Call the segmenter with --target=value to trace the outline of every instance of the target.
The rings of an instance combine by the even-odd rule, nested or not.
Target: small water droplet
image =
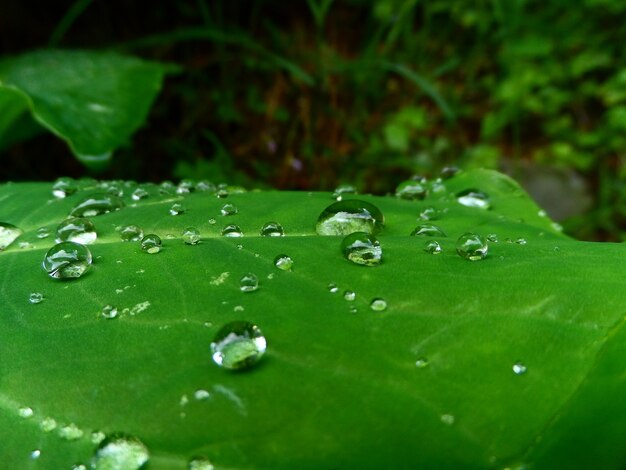
[[[115,196],[122,197],[124,193],[124,192],[123,188],[119,185],[115,183],[111,183],[106,187],[106,191],[107,193]]]
[[[144,236],[144,233],[142,229],[136,225],[124,225],[119,229],[120,237],[123,242],[136,242],[142,240]]]
[[[443,423],[450,426],[451,424],[452,426],[455,422],[455,418],[453,415],[449,414],[442,414],[440,418],[442,423]]]
[[[248,368],[257,362],[265,352],[266,348],[266,340],[261,331],[257,326],[251,323],[242,321],[235,321],[225,325],[219,330],[211,344],[212,357],[214,362],[220,366],[229,369],[243,369]]]
[[[223,205],[220,211],[221,215],[226,216],[230,216],[234,215],[238,213],[238,208],[233,204],[228,203]]]
[[[523,238],[517,238],[515,241],[515,243],[521,245],[525,245],[527,244],[527,240]]]
[[[425,242],[424,248],[424,252],[435,255],[442,253],[442,248],[438,241],[432,240]]]
[[[101,443],[106,437],[105,433],[101,431],[93,431],[91,434],[90,439],[92,443],[97,445]]]
[[[139,470],[149,459],[149,453],[147,448],[142,442],[135,438],[123,435],[114,435],[103,440],[97,449],[92,460],[92,469],[97,470]]]
[[[458,174],[461,170],[457,167],[453,166],[447,166],[442,169],[440,173],[440,177],[443,179],[449,179],[453,177]]]
[[[413,180],[408,180],[399,184],[396,189],[395,193],[396,197],[407,200],[421,200],[425,198],[427,194],[427,190],[426,186],[423,181]]]
[[[268,222],[263,225],[260,231],[260,236],[273,237],[279,237],[284,236],[284,230],[281,224],[274,222]]]
[[[322,211],[316,224],[316,232],[320,235],[340,235],[345,236],[355,232],[364,232],[370,234],[375,234],[382,230],[384,225],[384,218],[382,212],[374,205],[364,201],[355,199],[340,201],[332,204]]]
[[[563,230],[563,226],[558,223],[552,221],[551,226],[555,231],[562,232]]]
[[[517,362],[512,367],[513,372],[517,375],[521,375],[527,372],[527,368],[523,363]]]
[[[333,283],[329,283],[331,284],[328,284],[328,289],[330,293],[337,293],[338,291],[339,290],[337,285]]]
[[[44,239],[50,236],[50,230],[46,227],[40,227],[37,231],[37,238],[42,239]]]
[[[498,238],[497,234],[493,233],[486,235],[486,237],[487,241],[493,243],[498,243]]]
[[[216,192],[216,197],[219,198],[225,198],[229,196],[229,191],[225,188],[219,188]]]
[[[416,360],[415,365],[418,368],[423,368],[427,367],[429,363],[427,358],[423,357],[421,357]]]
[[[354,301],[356,298],[356,294],[354,291],[346,290],[343,295],[344,299],[347,301]]]
[[[164,181],[160,183],[159,188],[159,193],[164,196],[171,195],[175,193],[176,189],[175,185],[170,181]]]
[[[216,224],[216,219],[212,218],[210,218],[209,220],[208,218],[208,223],[212,225]]]
[[[72,242],[62,242],[52,247],[45,255],[42,266],[49,276],[58,279],[72,279],[81,277],[89,268],[92,262],[92,254],[86,246]]]
[[[58,428],[57,432],[60,438],[70,441],[77,440],[81,438],[84,434],[84,431],[79,428],[73,423],[65,425]]]
[[[456,195],[457,201],[462,205],[469,207],[477,208],[482,209],[490,209],[491,207],[489,196],[483,192],[475,189],[469,189],[461,192]]]
[[[73,194],[78,190],[78,185],[73,178],[65,177],[61,177],[54,182],[52,186],[52,193],[54,197],[61,199]]]
[[[437,220],[439,217],[439,211],[433,207],[426,207],[425,209],[420,212],[420,219],[429,221],[433,220]]]
[[[216,190],[216,185],[210,181],[202,180],[196,184],[196,191],[199,192],[215,192]]]
[[[118,314],[118,309],[115,307],[111,305],[107,305],[102,308],[101,312],[101,316],[107,319],[112,319],[117,318]]]
[[[259,285],[258,277],[252,273],[248,273],[240,278],[240,290],[243,292],[252,292],[258,290]]]
[[[338,201],[342,200],[344,196],[352,194],[357,194],[357,191],[355,187],[351,185],[347,184],[343,184],[336,187],[332,195],[332,198]]]
[[[210,398],[210,394],[207,390],[201,389],[199,389],[194,392],[194,398],[199,401],[201,401],[206,400]]]
[[[221,235],[225,237],[242,237],[243,233],[241,229],[238,225],[232,224],[230,224],[223,228]]]
[[[472,261],[482,260],[487,256],[488,248],[488,243],[484,238],[476,234],[468,232],[460,236],[456,244],[456,252],[463,258]]]
[[[155,234],[146,234],[141,241],[141,249],[146,252],[150,254],[155,254],[160,252],[162,246],[162,242],[159,236]]]
[[[119,210],[124,206],[123,200],[117,196],[105,193],[96,193],[84,199],[72,209],[69,216],[76,217],[91,217]]]
[[[87,470],[87,469],[86,465],[82,464],[74,464],[71,468],[71,470]]]
[[[384,299],[380,298],[374,298],[370,304],[370,308],[374,311],[383,311],[387,309],[387,303]]]
[[[183,230],[182,235],[182,239],[185,244],[190,245],[196,245],[201,241],[200,233],[198,229],[194,227],[188,227]]]
[[[50,417],[46,417],[39,422],[39,426],[42,431],[47,433],[52,431],[57,428],[57,424],[56,420]]]
[[[145,189],[143,187],[139,187],[135,189],[131,195],[132,200],[137,201],[145,199],[149,197],[149,192]]]
[[[281,254],[276,256],[274,260],[274,264],[277,268],[282,270],[285,271],[291,271],[292,269],[293,264],[293,260],[290,256],[283,254]]]
[[[193,457],[189,462],[188,466],[188,470],[215,470],[214,465],[207,458],[203,457]]]
[[[0,222],[0,251],[4,250],[16,240],[19,236],[23,234],[23,231],[17,227],[11,224],[5,223]]]
[[[379,242],[374,236],[364,232],[353,232],[345,237],[341,243],[341,250],[345,258],[356,264],[366,266],[374,266],[379,265],[382,261],[382,249]]]
[[[186,212],[186,208],[181,204],[179,203],[175,203],[170,207],[169,212],[172,216],[175,216],[180,215]]]
[[[421,224],[416,227],[410,234],[412,236],[419,236],[440,237],[446,237],[446,234],[438,226],[429,224]]]
[[[28,407],[22,407],[18,409],[18,415],[22,418],[26,418],[24,419],[31,418],[34,414],[32,408]]]
[[[176,193],[180,195],[188,194],[194,191],[195,189],[195,185],[194,181],[187,179],[185,179],[180,181],[176,189]]]
[[[30,458],[34,460],[38,459],[41,455],[41,451],[38,449],[34,450],[30,453]]]
[[[233,311],[237,312],[241,312],[245,310],[243,306],[242,305],[238,305],[233,308]]]
[[[42,302],[43,302],[44,298],[43,294],[39,292],[34,292],[29,294],[29,302],[32,304],[38,304]]]

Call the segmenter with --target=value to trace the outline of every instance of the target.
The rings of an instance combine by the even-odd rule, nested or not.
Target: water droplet
[[[517,375],[521,375],[527,372],[527,367],[523,364],[519,362],[517,363],[515,363],[512,367],[513,372]]]
[[[348,301],[354,301],[356,298],[356,294],[354,291],[346,290],[343,295],[345,300]]]
[[[456,195],[458,202],[462,205],[469,207],[477,208],[482,209],[490,209],[491,205],[488,195],[483,192],[479,191],[475,189],[469,189],[461,192]]]
[[[90,439],[93,444],[100,444],[106,437],[105,433],[101,431],[93,431],[91,434]]]
[[[199,401],[201,401],[206,400],[210,398],[210,394],[207,390],[201,389],[199,389],[194,392],[194,398]]]
[[[396,197],[407,200],[420,200],[424,199],[427,194],[427,189],[425,185],[422,181],[409,180],[401,183],[397,186],[395,193]]]
[[[124,225],[118,229],[119,231],[120,237],[123,242],[136,242],[142,240],[144,236],[144,233],[142,229],[136,225]]]
[[[107,319],[112,319],[117,318],[118,314],[118,309],[115,307],[111,305],[107,305],[102,308],[101,312],[101,316]]]
[[[416,360],[415,365],[418,368],[423,368],[427,367],[429,363],[427,358],[423,357],[421,357]]]
[[[40,227],[37,231],[37,238],[42,239],[44,239],[50,236],[50,230],[46,227]]]
[[[382,260],[382,249],[379,242],[374,236],[364,232],[355,232],[346,236],[341,243],[341,250],[345,258],[356,264],[367,266],[375,266],[380,264]]]
[[[420,212],[420,219],[429,221],[432,220],[437,220],[439,217],[439,211],[433,207],[426,207],[425,209]]]
[[[425,242],[424,249],[424,251],[430,254],[435,254],[433,255],[439,254],[442,252],[442,248],[440,244],[436,241],[432,240]]]
[[[5,223],[0,222],[0,251],[4,250],[20,236],[23,232],[22,230],[11,224]]]
[[[123,200],[120,198],[114,195],[103,193],[98,193],[88,197],[74,207],[70,213],[70,216],[75,217],[91,217],[119,210],[124,206]]]
[[[87,469],[86,465],[82,464],[74,464],[71,468],[71,470],[87,470]]]
[[[32,304],[37,304],[41,303],[44,299],[44,295],[38,292],[34,292],[29,294],[29,302]]]
[[[182,235],[182,239],[185,244],[192,245],[197,245],[200,241],[200,233],[198,229],[194,227],[188,227],[183,230]]]
[[[52,247],[46,254],[42,265],[45,271],[52,277],[58,279],[71,279],[81,277],[89,268],[92,262],[92,254],[86,246],[72,242],[62,242]]]
[[[79,428],[73,423],[67,425],[61,426],[57,431],[59,437],[65,440],[71,441],[80,439],[84,435],[84,431]]]
[[[320,235],[340,235],[345,236],[355,232],[365,232],[369,234],[375,234],[382,230],[384,225],[384,218],[382,213],[375,205],[357,199],[340,201],[332,204],[322,211],[316,224],[316,232]]]
[[[216,224],[216,219],[212,218],[210,218],[209,220],[208,218],[208,223],[212,225]]]
[[[219,188],[216,192],[216,197],[219,198],[225,198],[229,196],[229,191],[225,188]]]
[[[199,182],[198,182],[196,186],[196,191],[201,192],[215,192],[216,190],[216,185],[213,183],[209,181],[204,180]]]
[[[552,221],[551,226],[555,231],[562,232],[563,230],[563,226],[560,224]]]
[[[101,442],[92,460],[92,469],[97,470],[139,470],[149,459],[149,453],[147,448],[142,442],[135,438],[123,435],[114,435]]]
[[[455,421],[455,417],[453,415],[449,414],[442,414],[440,418],[442,423],[446,424],[447,425],[453,425]]]
[[[498,238],[497,234],[493,233],[486,235],[486,237],[487,241],[493,243],[498,243]]]
[[[220,366],[229,369],[243,369],[248,368],[257,362],[265,352],[266,348],[266,340],[261,331],[257,326],[251,323],[242,321],[235,321],[225,325],[219,330],[211,344],[212,357],[214,362]]]
[[[523,238],[519,238],[515,240],[515,243],[521,245],[525,245],[527,244],[527,240]]]
[[[412,236],[418,236],[441,237],[446,237],[447,235],[442,231],[440,227],[434,225],[428,224],[423,224],[418,226],[409,234]]]
[[[162,195],[171,195],[175,193],[176,189],[175,185],[170,181],[163,181],[159,186],[159,193]]]
[[[176,193],[181,195],[188,194],[194,191],[195,189],[195,185],[194,181],[186,179],[180,181],[179,184],[176,189]]]
[[[169,213],[174,216],[180,215],[186,212],[186,208],[181,204],[179,203],[173,203],[169,210]]]
[[[238,208],[233,204],[228,203],[223,205],[220,211],[220,213],[224,216],[230,216],[234,215],[238,213]]]
[[[355,187],[351,185],[347,184],[342,184],[342,185],[337,186],[332,195],[332,198],[338,201],[341,201],[345,195],[353,194],[357,194],[357,191]]]
[[[337,293],[338,291],[339,290],[337,285],[333,283],[329,283],[331,284],[328,284],[328,289],[330,293]]]
[[[141,241],[141,249],[146,252],[150,254],[155,254],[160,252],[162,246],[162,242],[159,236],[155,234],[146,234]]]
[[[73,178],[65,177],[61,177],[54,182],[52,186],[52,193],[54,197],[59,198],[64,198],[75,193],[78,189],[78,185]]]
[[[240,282],[240,290],[243,292],[252,292],[258,290],[259,285],[258,277],[252,273],[248,273],[241,277]]]
[[[111,183],[106,187],[106,191],[107,193],[115,196],[122,197],[124,193],[124,192],[123,188],[119,185],[115,183]]]
[[[291,271],[293,264],[293,259],[289,256],[284,254],[280,254],[275,257],[274,261],[274,265],[278,268],[284,271]]]
[[[458,174],[461,170],[458,167],[454,166],[447,166],[442,169],[440,173],[440,177],[443,179],[448,179],[453,177]]]
[[[190,460],[188,466],[188,470],[215,470],[214,466],[207,458],[203,457],[195,457]]]
[[[38,459],[41,455],[41,451],[39,449],[35,449],[37,450],[32,451],[30,455],[30,458],[34,460]]]
[[[277,237],[284,236],[284,230],[281,224],[274,222],[268,222],[263,225],[260,231],[260,236]]]
[[[73,217],[65,220],[58,225],[56,231],[56,242],[62,242],[69,241],[82,244],[84,245],[94,243],[97,238],[97,233],[94,224],[89,219],[81,217]]]
[[[223,228],[221,235],[225,237],[242,237],[243,233],[241,229],[238,225],[230,224]]]
[[[19,407],[18,413],[21,418],[31,418],[34,414],[32,408],[28,407],[21,407],[20,409]]]
[[[387,303],[384,299],[380,298],[374,298],[370,304],[370,308],[374,311],[383,311],[387,309]]]
[[[488,243],[484,238],[476,234],[467,232],[458,238],[456,245],[456,252],[463,258],[472,261],[482,260],[487,256],[488,248]]]
[[[146,189],[142,187],[139,187],[135,189],[131,195],[132,200],[137,201],[145,199],[149,197],[149,193]]]
[[[40,429],[44,432],[50,432],[57,428],[57,424],[56,420],[50,417],[44,417],[39,424]]]

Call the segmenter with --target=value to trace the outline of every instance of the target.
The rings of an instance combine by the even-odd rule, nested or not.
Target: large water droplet
[[[242,237],[243,233],[241,229],[238,225],[232,224],[231,224],[224,227],[221,233],[222,236],[227,237]]]
[[[65,220],[58,225],[56,231],[56,242],[62,242],[69,241],[82,244],[84,245],[94,243],[97,238],[97,233],[94,224],[89,219],[81,217],[73,217]]]
[[[355,232],[365,232],[371,234],[375,234],[382,230],[384,225],[384,218],[382,212],[374,205],[361,200],[347,200],[334,203],[324,209],[318,218],[316,226],[316,232],[320,235],[340,235],[345,236]]]
[[[224,216],[230,216],[234,215],[238,213],[238,208],[233,204],[228,203],[223,205],[220,211],[220,213]]]
[[[441,229],[441,228],[435,225],[427,224],[423,224],[418,226],[409,234],[412,236],[419,236],[442,237],[446,237],[446,235]]]
[[[62,242],[52,247],[46,254],[42,266],[51,277],[58,279],[72,279],[81,277],[89,268],[92,262],[92,254],[86,246],[72,242]]]
[[[517,375],[521,375],[527,372],[527,368],[523,363],[519,362],[516,362],[512,367],[513,372]]]
[[[241,277],[240,282],[240,290],[243,292],[252,292],[257,290],[259,286],[259,282],[258,277],[252,273],[248,273]]]
[[[274,222],[268,222],[263,225],[260,231],[260,235],[262,236],[277,237],[284,236],[284,230],[281,224]]]
[[[277,255],[274,260],[274,265],[278,268],[284,271],[291,271],[293,264],[293,260],[290,256],[283,254],[279,255]]]
[[[186,212],[186,207],[179,203],[173,203],[169,210],[170,215],[171,215],[175,216],[180,215]]]
[[[146,252],[150,254],[155,254],[160,252],[162,246],[162,242],[159,236],[155,234],[149,234],[144,236],[141,242],[141,249]]]
[[[207,458],[203,457],[195,457],[190,460],[188,466],[188,470],[215,470],[214,466]]]
[[[73,178],[65,177],[61,177],[56,180],[53,184],[52,189],[52,193],[54,197],[59,198],[65,198],[65,197],[75,193],[78,189],[78,185]]]
[[[103,193],[100,193],[89,196],[72,209],[69,216],[76,217],[91,217],[119,210],[124,206],[123,200],[120,198],[114,195]]]
[[[396,197],[408,200],[419,200],[424,199],[427,194],[427,190],[426,186],[423,182],[419,181],[411,180],[400,183],[396,189],[395,193]]]
[[[32,304],[37,304],[41,303],[44,299],[44,297],[42,293],[38,292],[34,292],[29,295],[29,302]]]
[[[384,299],[380,298],[376,298],[372,300],[370,304],[370,308],[374,311],[383,311],[387,309],[387,303]]]
[[[120,237],[123,242],[135,242],[140,241],[144,237],[144,233],[142,229],[136,225],[125,225],[120,227],[119,231]]]
[[[356,264],[367,266],[375,266],[381,263],[382,259],[382,249],[379,242],[374,236],[364,232],[355,232],[346,236],[341,243],[341,249],[345,258]]]
[[[442,252],[442,248],[440,244],[436,241],[432,240],[425,242],[424,249],[424,251],[430,254],[435,254],[433,255],[439,254]]]
[[[332,195],[332,198],[338,201],[342,200],[344,196],[352,194],[357,194],[357,191],[355,187],[351,185],[347,184],[342,184],[342,185],[337,186]]]
[[[147,448],[142,442],[135,438],[123,435],[114,435],[101,442],[94,455],[91,466],[95,470],[139,470],[149,459],[149,453]]]
[[[264,353],[266,349],[266,340],[261,331],[257,326],[251,323],[242,321],[236,321],[224,325],[218,332],[211,345],[212,357],[214,362],[220,366],[229,369],[244,369],[249,367],[256,363]]]
[[[21,235],[22,235],[23,231],[17,227],[11,224],[0,222],[0,251],[5,249],[12,243]]]
[[[469,189],[460,192],[456,195],[457,201],[461,204],[467,207],[472,207],[482,209],[489,209],[491,206],[489,196],[483,192],[479,191],[475,189]]]
[[[460,236],[456,244],[456,252],[463,258],[472,261],[482,260],[487,256],[488,248],[488,243],[483,237],[474,233],[469,233],[469,232]]]
[[[182,235],[182,239],[185,244],[192,245],[196,245],[200,242],[201,236],[200,238],[200,233],[198,229],[194,227],[188,227],[183,230]]]

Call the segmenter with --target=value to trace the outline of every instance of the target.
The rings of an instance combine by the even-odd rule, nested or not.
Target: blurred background
[[[348,182],[363,192],[386,194],[414,174],[435,178],[444,166],[494,168],[514,176],[568,233],[580,239],[622,241],[626,236],[626,193],[624,164],[626,145],[626,2],[619,0],[378,0],[239,1],[199,0],[153,2],[148,10],[140,2],[87,0],[44,2],[3,2],[0,17],[0,56],[9,57],[44,48],[107,50],[180,66],[178,73],[168,74],[143,126],[115,152],[111,163],[97,174],[80,163],[64,142],[48,132],[34,132],[0,147],[1,181],[53,180],[60,176],[157,181],[188,178],[280,189],[329,190]]]

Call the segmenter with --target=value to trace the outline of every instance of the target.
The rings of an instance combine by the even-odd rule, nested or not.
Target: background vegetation
[[[148,10],[132,2],[80,0],[69,2],[9,2],[0,16],[0,51],[7,56],[47,47],[111,50],[180,66],[179,73],[169,75],[144,127],[116,151],[112,163],[99,177],[156,181],[183,178],[204,178],[287,189],[330,189],[342,182],[351,182],[364,192],[385,193],[415,173],[434,177],[444,165],[497,168],[516,176],[553,217],[564,221],[566,230],[577,237],[604,240],[623,240],[626,227],[626,193],[623,187],[626,119],[625,3],[615,0],[551,1],[387,0],[313,0],[294,2],[271,0],[244,2],[196,0],[157,3]],[[4,180],[51,180],[61,175],[82,176],[89,172],[75,159],[65,144],[48,134],[41,134],[5,147],[1,154]]]

